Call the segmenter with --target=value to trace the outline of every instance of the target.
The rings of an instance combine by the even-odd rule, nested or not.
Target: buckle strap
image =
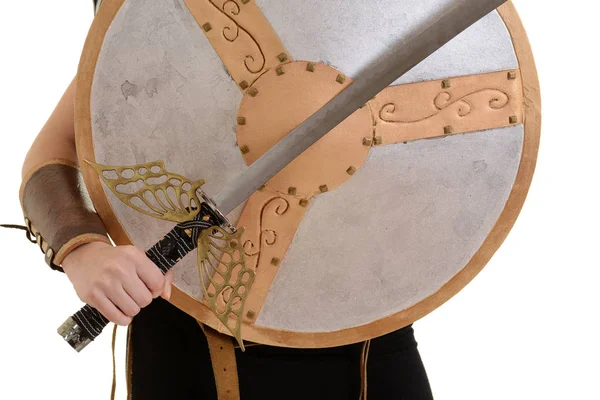
[[[207,339],[214,375],[218,400],[240,400],[239,383],[235,350],[232,338],[216,331],[198,321]]]
[[[45,261],[54,271],[64,272],[62,268],[54,263],[56,252],[48,244],[43,238],[39,232],[32,225],[30,220],[26,218],[24,223],[27,225],[5,224],[0,224],[0,227],[10,229],[24,230],[26,234],[26,238],[32,243],[38,244],[40,249],[44,255]]]

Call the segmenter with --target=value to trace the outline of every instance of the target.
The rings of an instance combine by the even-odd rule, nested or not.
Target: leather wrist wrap
[[[61,271],[60,265],[66,256],[75,249],[83,244],[99,241],[111,244],[103,224],[93,207],[83,182],[81,174],[76,165],[69,161],[61,160],[53,160],[35,169],[24,179],[20,192],[20,198],[26,225],[31,235],[35,236],[38,244],[45,255],[46,262],[51,268]]]

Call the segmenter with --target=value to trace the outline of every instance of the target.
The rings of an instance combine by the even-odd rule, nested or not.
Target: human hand
[[[114,246],[100,242],[93,242],[79,247],[69,254],[63,261],[61,266],[72,283],[79,298],[84,302],[95,308],[109,320],[119,325],[126,326],[130,324],[133,317],[139,313],[141,309],[149,305],[153,299],[161,296],[167,300],[170,298],[173,275],[171,270],[165,276],[147,257],[143,251],[132,246]]]

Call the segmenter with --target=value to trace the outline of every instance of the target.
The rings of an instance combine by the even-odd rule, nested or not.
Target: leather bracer
[[[45,256],[46,263],[53,269],[62,271],[60,265],[67,255],[78,247],[84,244],[97,241],[111,243],[103,223],[95,211],[85,187],[80,171],[74,163],[64,160],[52,160],[35,169],[25,177],[21,186],[20,199],[25,219],[26,226],[30,234],[35,237],[37,242]]]

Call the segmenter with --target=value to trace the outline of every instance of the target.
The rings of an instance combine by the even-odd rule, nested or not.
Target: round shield
[[[172,303],[208,326],[251,342],[293,347],[327,347],[363,341],[406,326],[440,306],[470,282],[486,264],[510,231],[524,202],[534,170],[540,134],[540,100],[536,70],[526,34],[510,1],[478,22],[367,103],[288,166],[227,217],[241,230],[227,245],[200,246],[178,262]],[[203,190],[212,197],[282,138],[350,84],[354,76],[451,0],[294,1],[264,0],[105,0],[98,12],[85,46],[79,70],[76,115],[77,148],[85,180],[96,208],[115,242],[148,249],[185,218],[176,212],[194,207],[194,190],[206,179]],[[242,267],[229,260],[239,256]]]

